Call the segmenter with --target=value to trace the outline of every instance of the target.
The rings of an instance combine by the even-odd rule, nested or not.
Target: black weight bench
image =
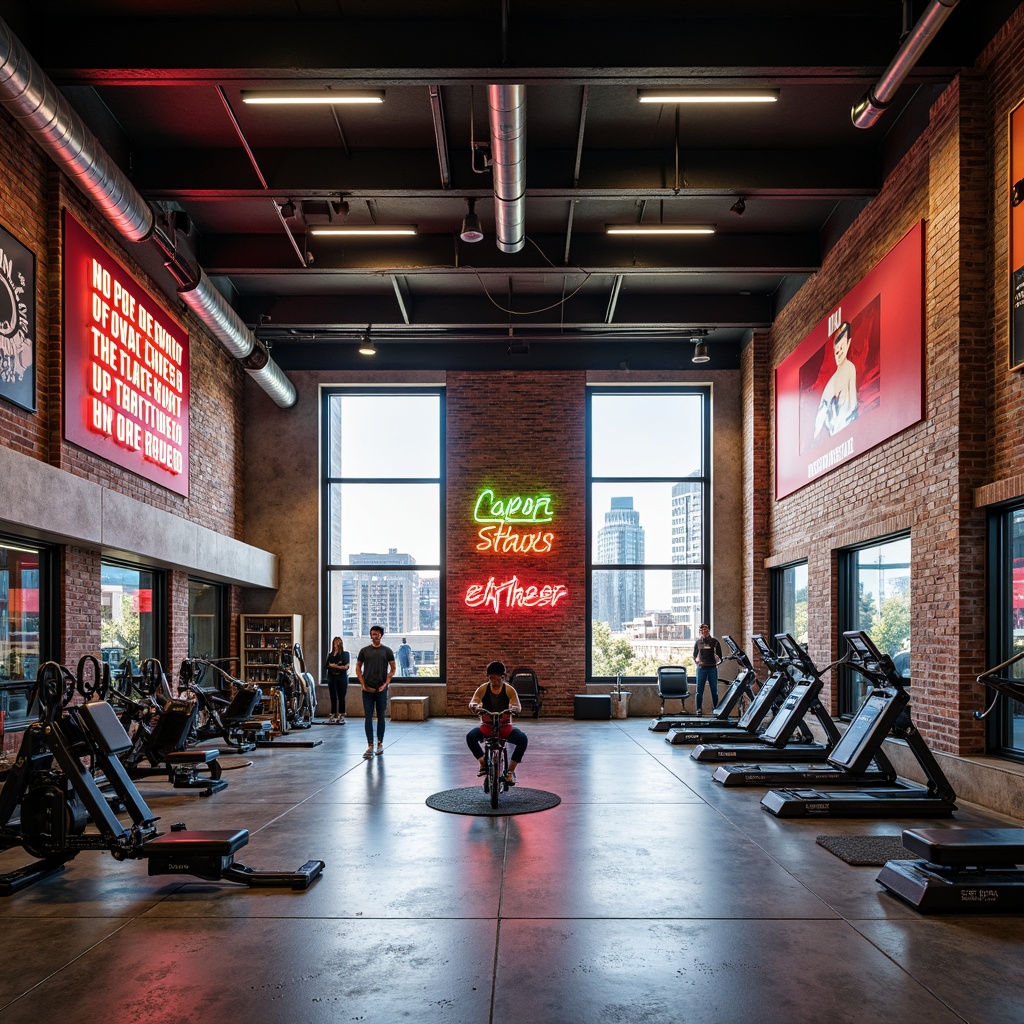
[[[876,880],[888,891],[923,912],[971,913],[1018,912],[1024,909],[1024,871],[1018,865],[1024,865],[1024,828],[978,828],[974,829],[932,829],[904,830],[901,841],[906,849],[919,856],[918,860],[891,860],[884,865]]]
[[[167,766],[168,775],[174,788],[202,789],[202,796],[209,796],[227,787],[228,783],[221,778],[222,770],[219,760],[220,753],[219,749],[195,749],[171,752],[164,755],[164,761]],[[210,778],[201,778],[195,773],[202,768],[209,770]]]
[[[323,872],[324,861],[310,860],[294,872],[279,872],[257,871],[234,862],[234,854],[249,843],[249,832],[245,828],[234,831],[189,830],[172,828],[171,832],[143,843],[141,852],[148,860],[148,875],[185,874],[212,881],[228,880],[251,886],[288,888],[303,892]]]

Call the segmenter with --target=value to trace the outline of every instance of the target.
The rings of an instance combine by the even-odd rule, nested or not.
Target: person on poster
[[[845,321],[840,324],[833,338],[833,352],[836,364],[836,369],[824,387],[815,418],[814,441],[820,440],[825,430],[831,436],[853,422],[858,416],[857,375],[856,365],[848,358],[852,337],[851,324]]]

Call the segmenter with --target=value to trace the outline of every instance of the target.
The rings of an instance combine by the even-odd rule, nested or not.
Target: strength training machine
[[[40,717],[25,730],[16,763],[0,792],[0,849],[23,848],[37,860],[0,876],[0,897],[16,893],[62,870],[65,864],[85,850],[108,850],[116,860],[146,859],[149,875],[180,874],[212,881],[230,881],[253,887],[282,887],[304,892],[323,871],[325,862],[311,859],[294,872],[256,871],[234,861],[234,854],[249,842],[249,830],[217,831],[190,831],[180,822],[161,834],[154,816],[118,758],[133,744],[110,704],[96,698],[91,684],[79,683],[67,668],[50,661],[39,668],[33,698]],[[132,820],[129,826],[118,820],[92,774],[99,769]],[[76,689],[85,703],[72,703]]]

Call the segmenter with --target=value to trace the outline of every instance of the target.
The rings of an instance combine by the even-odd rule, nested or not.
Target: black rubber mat
[[[842,835],[838,836],[817,836],[816,843],[847,863],[858,866],[881,866],[890,860],[910,860],[919,859],[902,845],[902,836],[880,835]]]
[[[508,816],[538,812],[557,806],[560,802],[560,797],[554,793],[516,786],[500,795],[498,808],[491,807],[489,794],[485,793],[481,784],[477,786],[443,791],[434,794],[427,798],[426,803],[430,808],[449,813],[488,816]]]

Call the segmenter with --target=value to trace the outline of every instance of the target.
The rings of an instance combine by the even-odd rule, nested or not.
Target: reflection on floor
[[[147,799],[166,825],[183,820],[191,828],[247,827],[253,838],[239,859],[252,867],[293,869],[311,857],[326,860],[324,876],[304,894],[148,876],[144,862],[119,863],[107,854],[83,853],[62,874],[0,902],[0,929],[8,955],[0,979],[0,1022],[269,1024],[327,1022],[464,1022],[780,1024],[863,1022],[1019,1024],[1024,983],[1024,921],[1010,917],[924,918],[884,893],[874,881],[878,868],[849,866],[814,843],[816,834],[898,834],[904,826],[1007,823],[964,806],[951,821],[781,821],[760,810],[761,790],[729,790],[711,781],[711,770],[646,728],[647,721],[587,722],[525,719],[531,743],[519,782],[560,794],[561,805],[538,814],[490,818],[439,813],[424,804],[433,791],[479,784],[463,738],[469,719],[389,724],[384,755],[365,761],[361,722],[314,727],[324,745],[311,749],[260,749],[249,767],[227,772],[229,789],[207,800],[146,783]],[[0,871],[26,860],[18,850],[0,856]]]

